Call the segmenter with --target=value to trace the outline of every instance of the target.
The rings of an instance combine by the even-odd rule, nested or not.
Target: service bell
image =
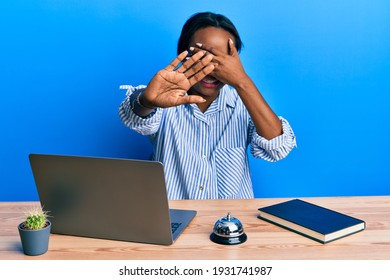
[[[214,242],[219,244],[230,245],[241,244],[247,240],[247,236],[244,232],[244,229],[240,221],[234,217],[231,216],[229,211],[226,217],[222,217],[215,223],[212,234],[210,235],[210,239]]]

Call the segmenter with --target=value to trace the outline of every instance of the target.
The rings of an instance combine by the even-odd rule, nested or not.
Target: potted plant
[[[19,224],[18,228],[21,240],[24,253],[27,255],[35,256],[47,253],[51,226],[51,223],[48,219],[48,214],[41,207],[37,207],[27,211],[25,214],[25,220]]]

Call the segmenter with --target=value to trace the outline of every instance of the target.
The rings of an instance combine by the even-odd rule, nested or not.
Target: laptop
[[[52,225],[51,233],[106,239],[166,245],[173,244],[197,213],[193,210],[169,209],[163,166],[160,162],[150,161],[92,157],[38,154],[30,154],[29,158],[41,205],[49,214]]]

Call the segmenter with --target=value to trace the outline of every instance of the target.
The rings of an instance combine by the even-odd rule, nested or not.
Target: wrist
[[[252,81],[249,77],[249,76],[245,74],[246,75],[244,75],[235,81],[237,82],[232,83],[231,86],[232,86],[238,91],[245,90],[252,82]]]
[[[145,99],[143,92],[141,92],[137,97],[136,99],[139,106],[140,106],[147,109],[154,110],[156,107],[150,102]]]

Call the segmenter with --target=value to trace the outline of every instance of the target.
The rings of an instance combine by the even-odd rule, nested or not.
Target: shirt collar
[[[218,106],[219,110],[221,110],[226,106],[228,106],[234,108],[236,104],[237,98],[238,97],[236,93],[235,95],[235,90],[228,85],[226,85],[220,90],[219,97],[214,101],[216,101],[219,99],[218,103],[219,102]]]
[[[235,107],[238,96],[239,95],[235,94],[235,90],[228,85],[224,85],[226,86],[222,87],[217,98],[211,103],[209,108],[207,109],[205,113],[208,114],[223,110],[226,106],[233,108]],[[195,109],[198,109],[196,104],[190,104],[190,106],[193,110],[198,111]]]

